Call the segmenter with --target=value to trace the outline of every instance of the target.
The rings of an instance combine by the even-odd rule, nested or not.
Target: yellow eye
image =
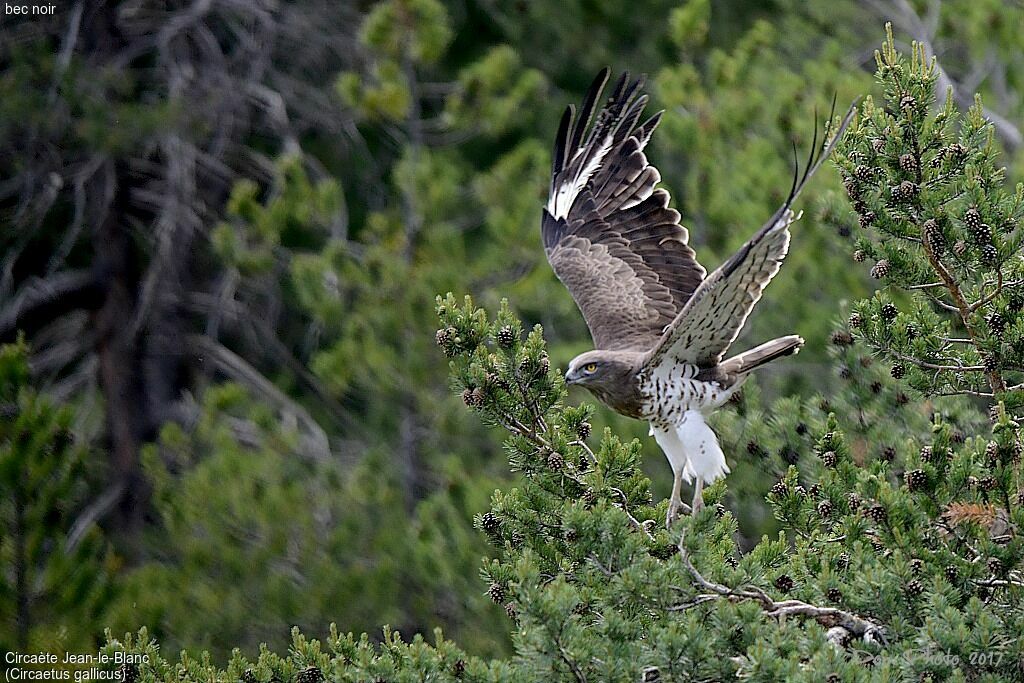
[[[597,363],[588,363],[583,369],[587,374],[591,374],[596,371],[597,367]]]

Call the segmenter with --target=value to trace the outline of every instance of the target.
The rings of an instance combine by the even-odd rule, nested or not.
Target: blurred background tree
[[[582,319],[542,257],[537,227],[557,119],[603,65],[649,74],[653,106],[667,112],[650,150],[704,264],[712,268],[770,214],[789,187],[792,142],[804,147],[834,92],[843,103],[870,90],[879,27],[893,20],[898,40],[928,42],[960,104],[982,91],[1012,180],[1021,175],[1021,8],[1004,3],[928,2],[614,2],[384,0],[376,3],[78,1],[48,19],[5,20],[0,35],[0,340],[13,341],[21,330],[32,348],[27,382],[68,414],[76,440],[97,455],[85,460],[86,506],[110,543],[111,594],[105,613],[76,625],[80,634],[148,625],[167,649],[283,645],[293,623],[316,634],[330,621],[359,632],[387,622],[407,634],[440,625],[468,651],[486,656],[509,652],[508,624],[478,578],[479,558],[492,552],[470,522],[510,473],[497,436],[477,424],[447,392],[447,365],[430,340],[435,292],[468,291],[489,308],[507,295],[524,321],[543,323],[556,368],[589,345]],[[731,458],[746,463],[728,483],[746,542],[778,527],[761,499],[792,463],[810,454],[808,438],[772,429],[767,406],[783,395],[811,411],[852,380],[879,412],[902,400],[900,391],[860,377],[871,357],[828,342],[845,303],[870,292],[869,264],[850,261],[856,221],[831,170],[807,190],[791,256],[744,335],[750,342],[793,329],[809,340],[801,356],[747,386],[745,401],[718,421]],[[659,498],[668,492],[668,472],[654,443],[644,437],[644,462]],[[643,438],[643,427],[598,409],[593,426]],[[927,430],[930,409],[913,405],[903,419]],[[864,419],[864,450],[885,448]]]

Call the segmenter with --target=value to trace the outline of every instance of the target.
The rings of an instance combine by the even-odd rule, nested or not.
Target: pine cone
[[[899,168],[906,173],[913,173],[917,171],[918,165],[916,157],[912,154],[907,153],[900,156],[899,159]]]
[[[460,658],[455,661],[452,667],[452,671],[453,675],[457,678],[462,678],[465,672],[466,668],[466,664],[464,660]]]
[[[847,346],[852,344],[854,340],[851,334],[845,330],[836,330],[831,335],[831,344],[838,346]]]
[[[998,558],[992,557],[988,559],[986,564],[987,568],[990,573],[998,576],[1002,574],[1005,568],[1004,563]]]
[[[828,468],[832,468],[836,466],[837,462],[837,454],[833,451],[829,450],[822,453],[820,457],[824,466]]]
[[[454,357],[458,352],[459,348],[457,331],[453,326],[438,330],[435,338],[444,353],[448,357]]]
[[[925,445],[921,447],[919,454],[921,461],[927,463],[931,462],[933,458],[933,447],[929,445]]]
[[[908,114],[912,114],[917,104],[916,98],[908,93],[902,96],[900,102],[900,108]]]
[[[940,255],[945,251],[945,241],[943,233],[937,222],[933,219],[927,219],[923,225],[922,234],[925,240],[935,254]]]
[[[506,595],[505,588],[499,583],[493,582],[489,585],[488,594],[491,600],[496,604],[500,604],[504,602]]]
[[[838,603],[842,602],[843,596],[842,592],[836,588],[831,588],[826,591],[826,596],[828,600],[834,603]]]
[[[980,479],[978,483],[979,488],[984,491],[993,491],[998,487],[998,483],[997,479],[993,476],[985,476]]]
[[[757,442],[753,440],[749,440],[747,444],[747,452],[751,455],[757,457],[765,457],[767,454],[766,450]]]
[[[845,569],[849,566],[850,562],[850,557],[849,553],[845,552],[841,552],[836,559],[836,563],[837,567],[841,569]]]
[[[908,323],[905,329],[905,334],[908,341],[911,341],[917,338],[920,334],[918,329],[913,323]]]
[[[785,574],[781,574],[774,582],[774,586],[782,593],[787,593],[792,590],[795,584],[791,577]]]
[[[557,452],[552,452],[547,458],[547,465],[549,469],[557,472],[562,470],[565,464],[564,456]]]
[[[892,446],[887,446],[883,448],[881,454],[881,458],[886,461],[890,462],[894,460],[897,454],[896,449]]]
[[[884,152],[886,143],[885,139],[881,137],[871,138],[871,145],[874,152],[878,154]]]
[[[870,274],[872,278],[879,279],[883,279],[889,274],[890,268],[889,262],[885,259],[881,259],[871,269]]]
[[[863,323],[863,318],[858,312],[854,312],[850,314],[848,322],[851,328],[859,328]]]
[[[989,441],[985,450],[986,456],[986,462],[989,467],[995,467],[1000,463],[998,443]]]
[[[801,436],[806,434],[808,430],[808,426],[802,422],[798,422],[794,429],[796,433]]]
[[[893,378],[898,380],[904,377],[906,372],[905,366],[901,363],[894,363],[891,368],[890,373]]]
[[[909,566],[912,572],[916,575],[920,574],[924,566],[924,561],[918,558],[914,558],[910,560]]]
[[[990,244],[992,237],[992,231],[989,225],[983,223],[975,227],[971,227],[970,230],[971,237],[975,244],[981,245]]]
[[[874,172],[872,168],[864,165],[859,165],[854,170],[853,174],[856,179],[862,182],[869,182],[874,176]]]
[[[967,246],[966,242],[962,240],[959,240],[954,244],[953,249],[954,253],[958,256],[963,257],[967,250]]]
[[[876,380],[876,381],[872,382],[869,388],[873,394],[878,394],[882,391],[883,387],[882,382]]]
[[[962,219],[965,225],[972,233],[981,228],[982,224],[982,218],[977,208],[972,206],[973,207],[968,208]]]
[[[823,500],[818,504],[817,509],[818,515],[824,518],[831,516],[834,509],[833,504],[828,500]]]
[[[899,185],[891,187],[890,191],[892,199],[897,202],[906,202],[912,199],[918,192],[918,186],[913,182],[909,180],[904,180]]]
[[[998,370],[1000,366],[1000,360],[997,354],[986,354],[983,359],[983,366],[987,372],[994,372]]]
[[[454,335],[455,330],[451,326],[446,328],[438,329],[435,336],[435,340],[438,346],[442,347],[446,346]]]
[[[860,508],[861,504],[860,497],[855,493],[849,493],[847,497],[848,506],[852,512],[856,512]]]
[[[471,389],[469,388],[465,389],[462,394],[462,399],[467,406],[474,408],[482,407],[484,404],[485,395],[481,387],[476,387]]]
[[[487,511],[481,517],[481,528],[489,534],[493,535],[497,534],[501,526],[501,521],[493,512]]]
[[[980,257],[982,262],[989,265],[995,265],[998,261],[999,256],[997,248],[991,244],[984,244],[980,249]]]
[[[920,469],[909,470],[905,475],[905,479],[908,489],[913,492],[924,490],[927,485],[928,481],[926,473]]]
[[[576,430],[579,437],[584,440],[588,439],[592,431],[592,427],[590,423],[586,421],[581,421],[578,426]]]
[[[503,348],[511,348],[514,344],[517,336],[514,328],[508,324],[499,329],[496,335],[496,339],[499,346]]]
[[[770,490],[770,494],[779,497],[783,496],[787,494],[789,490],[788,485],[784,481],[780,480],[773,485]]]
[[[923,584],[919,580],[915,579],[908,582],[905,587],[906,594],[911,598],[915,598],[921,595],[924,591]]]
[[[246,668],[240,676],[240,683],[258,683],[258,679],[255,673],[252,669]]]
[[[810,485],[810,487],[807,494],[814,498],[819,498],[822,492],[820,483],[816,482]]]
[[[517,619],[517,611],[516,607],[514,603],[510,601],[505,604],[504,607],[506,613],[509,618],[513,620]]]
[[[322,672],[317,666],[308,666],[296,673],[294,680],[295,683],[320,683],[325,680],[324,674]]]
[[[869,508],[867,512],[867,515],[878,524],[884,523],[887,519],[887,511],[882,505],[876,504]]]
[[[883,320],[887,322],[892,322],[898,316],[899,310],[893,303],[886,303],[881,308],[880,313]]]
[[[862,250],[858,249],[853,252],[852,257],[854,261],[859,263],[865,261],[867,257],[866,253]]]
[[[957,582],[959,577],[959,573],[957,567],[953,565],[949,565],[944,568],[944,575],[949,582],[953,583]]]
[[[583,494],[581,498],[582,501],[587,508],[593,507],[597,501],[597,496],[593,489],[587,489]]]
[[[830,449],[834,447],[837,440],[837,435],[833,432],[829,431],[822,435],[822,445],[826,448]]]
[[[945,148],[944,152],[951,158],[958,160],[963,159],[967,154],[967,148],[961,143],[957,142],[952,144]]]
[[[839,370],[839,374],[840,378],[846,380],[850,379],[853,375],[851,370],[848,366],[842,365]]]
[[[869,228],[872,225],[876,218],[876,214],[870,210],[866,210],[862,213],[859,213],[858,218],[858,224],[860,228],[865,229]]]
[[[1002,315],[996,311],[986,317],[986,321],[990,329],[995,335],[1000,336],[1003,332],[1005,330],[1006,322]]]

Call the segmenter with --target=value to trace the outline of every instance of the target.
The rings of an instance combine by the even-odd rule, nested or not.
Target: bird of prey
[[[677,211],[669,207],[669,193],[659,188],[660,174],[643,153],[662,113],[639,123],[648,98],[641,93],[642,79],[632,81],[623,73],[604,106],[593,116],[610,73],[607,67],[595,78],[578,115],[570,104],[561,120],[554,149],[550,195],[542,215],[542,237],[546,255],[557,277],[565,284],[583,315],[596,348],[572,359],[565,376],[566,383],[581,385],[618,413],[650,422],[650,431],[672,465],[674,479],[666,523],[670,525],[684,505],[680,497],[682,480],[694,483],[693,511],[703,507],[702,488],[729,472],[725,456],[705,417],[728,400],[752,371],[799,350],[804,341],[797,335],[785,335],[728,358],[724,357],[768,283],[778,271],[788,251],[793,201],[833,148],[852,117],[853,108],[817,155],[817,130],[802,178],[797,167],[790,193],[778,210],[735,254],[709,275],[697,260]]]

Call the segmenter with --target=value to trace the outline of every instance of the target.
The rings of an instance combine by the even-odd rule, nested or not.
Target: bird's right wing
[[[740,332],[756,302],[760,299],[764,289],[778,271],[788,251],[790,238],[789,227],[797,217],[792,210],[792,203],[823,162],[831,153],[852,119],[856,108],[852,105],[839,126],[818,153],[816,128],[810,157],[802,177],[795,176],[789,196],[769,220],[729,259],[704,280],[665,332],[647,360],[647,365],[657,365],[667,356],[675,363],[691,363],[705,368],[717,365]]]
[[[705,271],[697,261],[677,211],[668,207],[670,197],[664,189],[654,189],[661,177],[643,152],[659,120],[660,113],[639,124],[648,97],[639,93],[643,80],[630,81],[626,73],[619,79],[607,103],[593,116],[610,72],[605,68],[593,82],[577,119],[571,106],[564,115],[556,138],[550,196],[542,215],[542,236],[546,254],[557,276],[566,285],[583,314],[598,349],[647,351],[653,346],[704,277]]]

